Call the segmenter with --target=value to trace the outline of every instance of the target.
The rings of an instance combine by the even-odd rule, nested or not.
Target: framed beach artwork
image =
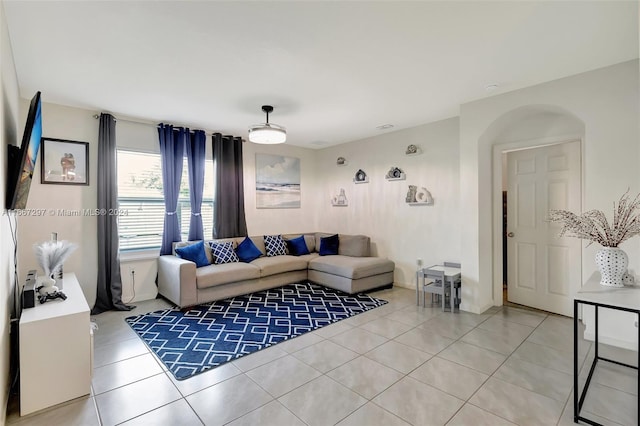
[[[300,208],[301,204],[300,175],[300,159],[298,158],[267,154],[257,154],[256,155],[256,208]]]

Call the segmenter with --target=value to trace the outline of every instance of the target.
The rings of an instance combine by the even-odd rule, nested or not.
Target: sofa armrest
[[[158,257],[158,292],[163,296],[171,301],[181,307],[196,305],[197,301],[196,272],[196,267],[195,263],[172,255],[163,255]]]

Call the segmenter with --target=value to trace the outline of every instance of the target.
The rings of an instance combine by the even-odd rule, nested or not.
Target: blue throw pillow
[[[176,248],[175,251],[180,258],[194,262],[198,268],[199,267],[206,266],[210,264],[205,252],[204,242],[202,241],[187,246]]]
[[[262,256],[262,253],[248,236],[236,247],[236,253],[240,261],[248,263]]]
[[[303,235],[286,241],[288,249],[290,254],[297,256],[303,255],[310,254]]]
[[[275,256],[286,255],[286,246],[283,239],[281,235],[270,235],[268,236],[264,236],[265,250],[266,248],[266,255],[269,257]]]
[[[215,264],[221,264],[239,262],[239,258],[233,248],[233,244],[230,240],[229,242],[211,242],[210,245]]]
[[[320,256],[333,255],[338,255],[339,242],[339,238],[338,234],[326,237],[322,237],[320,240],[320,247],[319,254]]]

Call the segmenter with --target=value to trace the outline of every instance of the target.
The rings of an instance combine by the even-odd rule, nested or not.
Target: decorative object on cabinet
[[[422,153],[422,152],[421,148],[416,145],[412,144],[409,144],[407,148],[405,154],[408,155],[418,155]]]
[[[331,203],[334,206],[348,206],[348,201],[345,194],[345,191],[342,187],[338,196],[332,198]]]
[[[575,237],[588,240],[590,246],[594,241],[603,247],[596,253],[595,261],[601,274],[601,285],[612,287],[623,287],[623,276],[627,272],[628,256],[622,249],[618,248],[619,244],[636,235],[640,235],[640,193],[632,199],[629,198],[629,191],[626,191],[614,207],[613,220],[610,224],[603,212],[599,210],[591,210],[579,215],[566,210],[551,210],[549,214],[549,221],[562,223],[562,227],[559,236]]]
[[[387,173],[385,177],[388,180],[404,180],[406,179],[406,175],[400,168],[396,167],[391,167],[391,168]]]
[[[356,173],[354,179],[352,180],[356,183],[368,183],[369,181],[369,179],[366,173],[361,169],[359,169]]]
[[[434,201],[432,196],[430,192],[426,188],[422,187],[418,188],[417,186],[413,185],[409,185],[409,189],[405,200],[407,204],[414,205],[432,205]]]
[[[336,161],[336,165],[339,166],[344,166],[348,165],[348,164],[347,160],[343,157],[338,157]]]
[[[37,260],[45,275],[37,278],[37,285],[39,290],[39,294],[54,294],[60,290],[56,285],[56,278],[54,275],[58,269],[61,269],[64,262],[78,246],[63,240],[58,242],[56,233],[56,240],[49,241],[34,245],[34,249]]]

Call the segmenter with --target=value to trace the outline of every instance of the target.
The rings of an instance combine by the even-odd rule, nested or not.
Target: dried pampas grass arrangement
[[[626,240],[640,233],[640,194],[631,200],[627,191],[614,206],[613,223],[609,223],[604,213],[599,210],[591,210],[580,215],[564,210],[551,210],[549,220],[553,222],[560,222],[563,226],[559,235],[581,238],[589,241],[589,245],[595,242],[604,247],[617,247]]]
[[[34,249],[37,261],[47,277],[50,277],[53,272],[59,268],[77,247],[75,244],[63,240],[61,241],[49,241],[34,245]]]

